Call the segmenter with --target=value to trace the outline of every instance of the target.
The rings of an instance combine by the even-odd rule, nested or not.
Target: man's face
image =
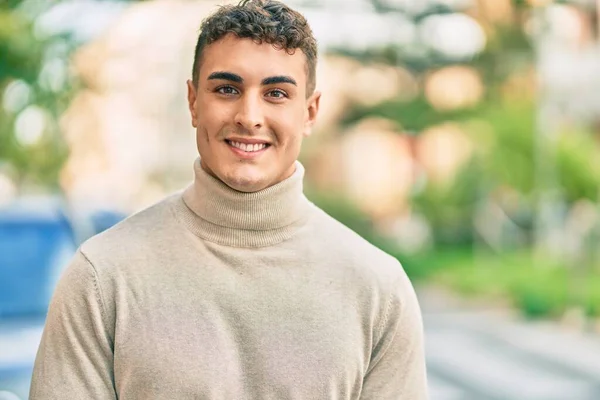
[[[192,121],[197,133],[197,143],[203,169],[238,191],[249,192],[258,191],[282,181],[293,174],[303,138],[309,135],[318,111],[320,93],[316,92],[307,98],[307,71],[305,54],[299,49],[292,54],[276,49],[270,44],[258,44],[250,39],[242,39],[230,34],[204,48],[200,65],[198,87],[188,80],[188,98]]]

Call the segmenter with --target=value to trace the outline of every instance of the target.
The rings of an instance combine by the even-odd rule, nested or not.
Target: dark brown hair
[[[269,0],[243,0],[237,5],[228,5],[222,6],[214,13],[202,22],[200,33],[195,49],[192,77],[193,83],[197,88],[199,77],[199,71],[203,49],[208,45],[222,38],[231,32],[240,38],[249,38],[258,43],[268,43],[279,49],[285,49],[290,55],[298,48],[305,54],[307,62],[307,95],[313,94],[316,83],[317,44],[310,27],[304,16],[279,1]]]

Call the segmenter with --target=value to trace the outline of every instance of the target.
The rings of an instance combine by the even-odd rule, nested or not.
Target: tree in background
[[[58,174],[67,154],[67,149],[60,133],[58,119],[68,103],[71,87],[66,61],[70,48],[68,37],[54,37],[44,38],[35,32],[35,17],[51,6],[50,2],[37,2],[18,0],[0,2],[0,98],[2,102],[0,108],[0,173],[13,180],[18,191],[27,191],[33,187],[54,190],[58,189]]]
[[[450,122],[459,126],[468,134],[476,149],[471,162],[465,164],[452,183],[439,186],[429,180],[411,201],[415,208],[427,217],[439,244],[471,244],[476,235],[474,222],[478,208],[482,202],[493,201],[507,217],[508,223],[517,226],[524,234],[524,246],[531,244],[534,227],[533,221],[541,190],[545,190],[537,175],[536,167],[538,132],[538,94],[536,90],[536,65],[535,40],[531,32],[531,17],[534,9],[523,1],[515,1],[504,19],[495,21],[496,16],[486,14],[484,1],[474,2],[479,6],[466,9],[454,9],[433,1],[415,11],[388,6],[393,1],[371,0],[381,13],[395,13],[416,26],[428,18],[464,14],[475,18],[485,32],[486,40],[485,48],[475,56],[453,57],[437,50],[417,34],[413,45],[389,45],[360,52],[339,48],[337,52],[357,59],[365,63],[378,62],[399,66],[409,70],[421,84],[435,72],[454,65],[471,70],[479,76],[485,87],[484,94],[477,103],[453,109],[440,109],[434,105],[423,90],[414,99],[399,98],[372,106],[358,106],[348,109],[341,124],[347,127],[367,117],[384,117],[402,127],[405,134],[419,135],[431,127]],[[577,132],[567,132],[557,144],[556,168],[558,185],[569,207],[583,198],[596,201],[600,180],[596,172],[599,167],[594,155],[599,149],[590,130],[577,127]]]

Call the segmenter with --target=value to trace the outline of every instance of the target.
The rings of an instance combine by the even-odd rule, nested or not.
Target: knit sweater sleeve
[[[65,271],[58,284],[50,305],[40,345],[36,356],[30,392],[30,400],[68,399],[116,399],[113,369],[113,340],[110,333],[108,319],[96,270],[80,250]]]
[[[364,379],[360,400],[399,400],[403,399],[418,400],[424,400],[428,399],[422,316],[415,292],[407,276],[403,273],[399,281],[395,284],[387,302],[387,306],[376,331],[375,344],[368,369]]]

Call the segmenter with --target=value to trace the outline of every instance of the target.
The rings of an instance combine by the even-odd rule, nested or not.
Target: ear
[[[187,89],[188,105],[191,117],[191,122],[193,127],[196,128],[197,126],[197,113],[196,109],[197,93],[197,89],[191,80],[187,80]]]
[[[312,128],[316,121],[317,115],[318,114],[321,95],[321,92],[315,91],[306,101],[307,108],[307,112],[305,121],[304,125],[303,134],[307,138],[312,132]]]

